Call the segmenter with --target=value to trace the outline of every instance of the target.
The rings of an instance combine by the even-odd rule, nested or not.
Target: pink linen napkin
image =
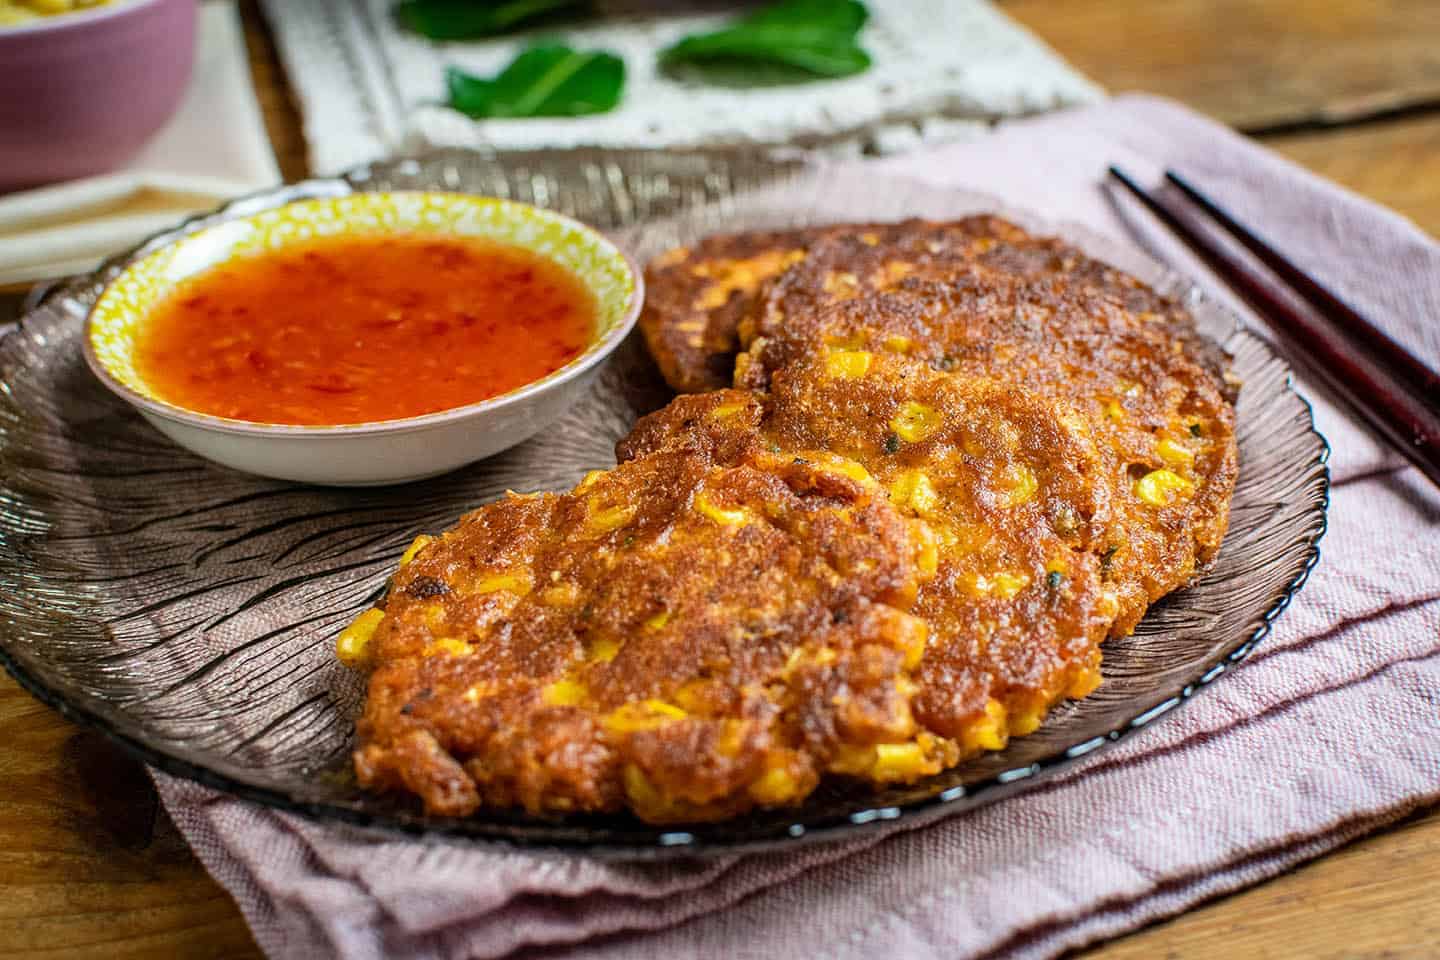
[[[1267,878],[1428,804],[1440,802],[1440,496],[1311,385],[1301,383],[1331,444],[1335,486],[1323,561],[1272,635],[1245,664],[1163,721],[1016,797],[937,825],[828,847],[657,865],[626,865],[379,839],[271,811],[156,773],[165,805],[206,866],[234,895],[263,949],[273,957],[488,958],[523,952],[598,958],[804,957],[1045,957],[1130,930]],[[1138,242],[1219,293],[1219,285],[1146,220],[1107,198],[1100,185],[1111,162],[1152,181],[1164,166],[1176,166],[1433,364],[1440,354],[1440,246],[1407,221],[1337,188],[1172,103],[1128,96],[1099,106],[1014,124],[983,141],[877,163],[876,169],[992,193],[1015,206]]]

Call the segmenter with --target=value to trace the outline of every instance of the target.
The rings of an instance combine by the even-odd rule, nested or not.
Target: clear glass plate
[[[880,822],[922,823],[993,801],[1151,722],[1222,676],[1260,641],[1316,563],[1328,497],[1327,449],[1283,362],[1219,306],[1138,252],[1063,224],[1047,224],[981,196],[859,174],[815,173],[799,165],[741,154],[584,151],[496,157],[452,152],[377,166],[258,195],[169,232],[51,295],[0,342],[0,661],[34,694],[74,719],[94,724],[157,767],[259,802],[316,817],[450,841],[507,843],[636,858],[756,849],[846,836]],[[1225,344],[1244,383],[1238,407],[1241,467],[1229,534],[1215,564],[1192,585],[1153,607],[1134,635],[1105,645],[1104,684],[1092,697],[1060,707],[1037,733],[920,783],[881,791],[827,784],[798,809],[756,813],[719,824],[658,828],[621,815],[543,819],[492,810],[464,820],[425,817],[409,799],[368,795],[354,783],[348,759],[364,680],[334,662],[333,636],[380,592],[401,551],[417,533],[447,528],[462,513],[508,489],[566,489],[588,470],[613,464],[612,446],[638,415],[664,403],[668,395],[637,340],[614,355],[591,392],[559,425],[509,452],[446,477],[389,489],[333,490],[254,478],[211,465],[173,446],[94,380],[80,356],[80,331],[86,310],[121,263],[204,223],[307,196],[407,187],[469,190],[540,202],[609,229],[640,258],[715,230],[830,220],[941,217],[992,209],[1035,229],[1057,233],[1189,303],[1205,331]]]

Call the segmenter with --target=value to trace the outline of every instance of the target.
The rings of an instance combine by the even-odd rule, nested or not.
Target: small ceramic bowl
[[[216,462],[254,474],[315,484],[362,486],[399,483],[438,475],[511,447],[546,427],[583,394],[603,362],[633,328],[643,297],[643,280],[632,261],[602,234],[568,217],[521,203],[463,194],[401,192],[365,193],[299,201],[192,233],[132,264],[103,291],[87,319],[84,341],[85,359],[101,381],[174,442]],[[380,232],[484,237],[530,249],[567,267],[590,288],[598,304],[597,333],[586,351],[546,377],[485,401],[411,418],[331,426],[267,424],[224,418],[188,410],[158,398],[135,369],[135,343],[148,312],[181,280],[229,261],[319,236],[374,235]]]
[[[121,167],[163,127],[181,104],[191,74],[196,42],[197,0],[114,0],[109,4],[0,28],[0,192],[101,173]]]

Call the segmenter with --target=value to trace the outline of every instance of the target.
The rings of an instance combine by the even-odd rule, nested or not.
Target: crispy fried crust
[[[995,381],[953,377],[901,356],[876,354],[861,369],[820,354],[800,359],[775,377],[758,430],[762,448],[824,451],[843,457],[852,473],[883,490],[893,506],[921,523],[932,551],[921,563],[926,574],[914,612],[929,624],[929,641],[917,671],[916,718],[930,733],[955,741],[962,755],[1002,746],[1008,731],[1030,732],[1053,702],[1067,695],[1083,695],[1099,683],[1099,647],[1115,617],[1118,599],[1105,582],[1102,561],[1116,490],[1103,471],[1103,458],[1085,418],[1063,402],[1036,397]],[[714,442],[715,421],[698,413],[710,395],[683,398],[645,419],[618,449],[621,456],[648,456]]]
[[[1103,310],[1105,325],[1141,323],[1180,346],[1186,358],[1208,372],[1232,402],[1233,390],[1223,379],[1228,360],[1217,345],[1197,333],[1188,311],[1134,278],[1092,258],[1058,238],[1035,237],[1001,218],[983,214],[953,222],[905,221],[878,233],[868,227],[827,233],[809,245],[805,257],[778,276],[755,297],[737,329],[742,347],[750,347],[755,339],[787,334],[795,341],[813,341],[817,321],[829,307],[863,296],[889,291],[899,294],[933,285],[953,289],[956,296],[943,315],[931,315],[939,334],[963,335],[977,310],[992,326],[999,312],[1016,304],[990,302],[992,297],[1017,297],[1009,288],[1022,286],[1019,298],[1034,312],[1062,311],[1068,334],[1088,332],[1087,311]],[[1017,326],[1033,325],[1034,315],[1014,316]]]
[[[466,815],[482,804],[548,811],[632,809],[650,821],[723,817],[755,805],[796,802],[828,771],[851,768],[883,744],[893,762],[867,771],[876,781],[937,771],[955,759],[955,746],[920,730],[913,720],[911,673],[925,639],[925,624],[906,612],[917,591],[918,528],[872,487],[803,458],[732,446],[733,464],[719,465],[698,443],[649,455],[589,478],[568,495],[512,496],[471,513],[454,529],[423,548],[397,573],[364,655],[374,667],[355,760],[361,782],[368,787],[416,792],[432,814]],[[748,397],[738,396],[705,416],[745,424]]]
[[[827,240],[855,234],[857,243],[873,245],[901,242],[912,234],[921,221],[908,221],[897,224],[848,224],[783,230],[711,235],[693,247],[678,247],[654,259],[646,268],[646,301],[638,322],[649,349],[666,381],[679,392],[699,392],[731,386],[741,325],[755,312],[757,299],[767,284],[806,259],[808,250]]]
[[[692,248],[679,247],[655,259],[645,268],[646,298],[638,323],[650,351],[667,382],[679,392],[696,392],[727,387],[731,384],[734,356],[738,345],[737,329],[742,317],[751,310],[761,286],[803,256],[806,248],[823,234],[823,230],[788,230],[711,236]]]
[[[1106,476],[1120,494],[1104,548],[1106,578],[1121,604],[1112,633],[1131,631],[1149,604],[1187,581],[1214,555],[1225,532],[1238,465],[1232,401],[1234,386],[1223,374],[1223,353],[1197,333],[1187,312],[1130,278],[1053,239],[1031,238],[992,216],[948,224],[923,224],[891,244],[869,245],[848,237],[831,237],[765,291],[742,335],[749,348],[736,361],[737,384],[765,390],[773,378],[809,354],[900,355],[957,378],[996,377],[1043,398],[1070,403],[1089,421],[1103,454]]]
[[[364,785],[417,793],[432,813],[463,815],[484,804],[550,812],[630,809],[652,822],[710,819],[801,800],[828,774],[881,783],[913,780],[1035,729],[1058,700],[1087,695],[1100,681],[1100,642],[1131,630],[1152,601],[1188,581],[1224,537],[1236,474],[1233,392],[1223,352],[1201,336],[1183,307],[1064,243],[987,216],[946,223],[919,221],[715,237],[652,262],[642,330],[669,383],[688,394],[641,421],[617,447],[621,466],[594,474],[568,494],[513,497],[480,509],[401,565],[386,601],[341,636],[342,656],[374,669],[354,762]]]

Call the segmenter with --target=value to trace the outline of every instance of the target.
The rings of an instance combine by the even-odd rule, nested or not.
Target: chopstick
[[[1362,349],[1370,353],[1377,363],[1404,378],[1419,391],[1428,403],[1440,406],[1440,375],[1322,285],[1261,239],[1174,171],[1166,170],[1165,177],[1329,320],[1333,322]]]
[[[1110,166],[1109,173],[1257,311],[1307,365],[1366,423],[1418,468],[1433,483],[1440,488],[1440,413],[1429,406],[1411,380],[1384,362],[1376,364],[1389,375],[1383,381],[1333,342],[1333,338],[1324,328],[1283,301],[1258,278],[1144,190],[1118,167]]]

